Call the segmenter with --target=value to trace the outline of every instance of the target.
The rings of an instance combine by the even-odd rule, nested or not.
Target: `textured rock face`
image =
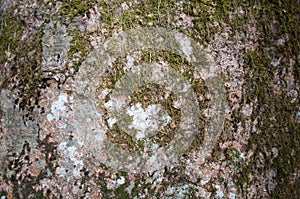
[[[43,50],[42,57],[43,57],[42,64],[42,71],[47,72],[52,72],[63,71],[67,55],[69,48],[70,42],[72,38],[68,36],[67,32],[66,27],[58,22],[55,25],[52,20],[51,22],[44,27],[44,33],[42,41]]]
[[[0,157],[2,159],[9,155],[12,155],[12,153],[21,153],[25,144],[29,144],[32,149],[35,149],[37,144],[38,128],[37,123],[30,121],[24,121],[21,114],[19,112],[19,108],[14,106],[14,101],[9,94],[4,88],[1,92],[0,100],[1,108],[1,148],[0,152],[1,156]]]
[[[299,1],[272,3],[263,3],[259,1],[188,1],[81,1],[37,1],[33,0],[13,1],[6,0],[0,3],[1,16],[0,78],[0,198],[7,198],[274,198],[299,198],[300,127],[299,106],[299,30],[295,25],[299,20]]]

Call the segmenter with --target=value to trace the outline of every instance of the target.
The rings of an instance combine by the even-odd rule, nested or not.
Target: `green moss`
[[[6,75],[11,75],[5,77],[0,87],[0,88],[17,89],[19,90],[19,107],[27,111],[32,111],[36,101],[38,97],[38,87],[40,86],[41,78],[41,43],[42,33],[41,31],[27,39],[21,40],[23,32],[23,24],[18,20],[10,13],[2,13],[0,17],[1,17],[1,26],[0,43],[1,41],[0,50],[0,62],[4,64],[7,61],[8,61],[10,67],[6,69]],[[13,60],[7,60],[5,52],[8,51],[16,56]],[[8,88],[13,83],[15,88]],[[18,80],[16,83],[14,79]]]
[[[6,51],[9,51],[14,54],[20,43],[21,38],[23,30],[22,23],[15,18],[11,13],[6,13],[8,14],[1,13],[0,16],[1,21],[0,30],[0,63],[4,63],[7,59],[6,55]]]
[[[155,189],[152,188],[151,189],[152,185],[151,183],[145,183],[146,180],[145,177],[142,177],[141,179],[135,182],[135,186],[132,190],[132,195],[131,193],[132,198],[137,197],[138,197],[144,193],[145,193],[146,188],[148,192],[147,194],[144,194],[152,197],[157,195],[157,193],[155,193]]]
[[[296,172],[300,159],[298,155],[300,152],[300,147],[299,143],[300,139],[300,127],[295,114],[295,106],[284,91],[280,96],[273,93],[272,86],[272,82],[274,74],[272,65],[270,65],[270,60],[263,55],[259,51],[249,52],[247,59],[248,66],[251,68],[246,79],[245,89],[247,92],[244,97],[247,102],[253,102],[257,100],[257,105],[252,116],[253,120],[257,118],[258,124],[257,126],[261,132],[253,135],[250,137],[248,146],[251,151],[253,144],[257,145],[251,165],[241,166],[242,170],[237,176],[237,179],[244,179],[243,182],[248,182],[248,175],[257,172],[262,173],[271,168],[277,171],[276,180],[279,187],[288,184],[290,178],[293,173]],[[264,168],[256,168],[256,160],[259,156],[260,153],[263,154]],[[279,153],[277,157],[271,156],[269,154],[272,148],[278,149]],[[277,189],[275,189],[272,193],[276,195]]]
[[[123,172],[119,172],[116,174],[118,180],[119,176],[122,176],[126,178],[125,183],[119,186],[118,188],[114,189],[108,189],[107,187],[107,183],[106,179],[109,179],[110,177],[103,174],[100,174],[100,175],[96,182],[97,184],[101,189],[101,191],[102,197],[107,198],[119,198],[121,199],[132,198],[139,195],[137,194],[141,192],[136,193],[136,194],[132,192],[132,193],[130,196],[126,189],[130,184],[128,179],[127,177],[127,173]],[[105,166],[102,167],[107,170],[108,168]]]
[[[114,124],[113,126],[107,134],[107,135],[111,142],[117,145],[124,150],[132,152],[134,151],[138,151],[143,150],[143,144],[144,143],[135,141],[133,137],[129,135],[118,126],[119,125]]]
[[[62,6],[59,11],[60,14],[68,17],[71,19],[78,15],[82,15],[83,14],[95,5],[96,2],[97,4],[97,1],[87,0],[64,0],[60,2],[62,2]]]
[[[144,0],[137,3],[133,5],[133,7],[127,10],[121,11],[119,10],[121,3],[118,1],[105,1],[101,2],[102,9],[98,11],[100,11],[102,18],[101,22],[105,23],[104,28],[110,32],[116,28],[114,27],[121,27],[124,31],[139,26],[158,26],[167,28],[170,27],[172,14],[174,14],[175,10],[175,0],[168,1],[154,0],[148,1],[150,0]]]
[[[103,74],[101,78],[101,82],[105,82],[101,84],[99,86],[100,89],[104,89],[106,88],[110,89],[114,89],[117,82],[125,73],[124,68],[124,57],[120,57],[122,58],[119,58],[115,61],[113,62],[114,66],[114,67],[107,70],[105,74]],[[106,99],[105,102],[106,102],[110,99]]]
[[[70,56],[76,53],[81,53],[81,55],[85,55],[89,52],[88,49],[90,46],[89,42],[88,42],[83,33],[76,31],[77,32],[73,35],[70,47],[68,54]]]
[[[9,53],[15,54],[17,53],[17,49],[20,44],[21,37],[23,30],[22,23],[15,19],[15,17],[10,13],[1,13],[0,16],[1,21],[0,24],[0,61],[1,65],[8,61],[9,62],[7,58],[6,52],[11,52]],[[2,74],[4,75],[3,80],[0,86],[0,93],[3,88],[8,88],[11,77],[7,76],[7,71],[3,69]]]
[[[217,14],[219,15],[219,19],[223,18],[223,21],[229,18],[229,13],[236,11],[237,5],[242,7],[248,14],[241,17],[234,14],[226,23],[234,31],[246,30],[245,26],[250,18],[256,19],[257,24],[257,28],[260,34],[259,39],[259,45],[257,50],[244,54],[246,75],[245,79],[243,100],[247,103],[253,103],[256,105],[252,116],[252,121],[258,120],[257,128],[262,132],[251,136],[249,140],[248,149],[253,150],[253,145],[257,145],[257,149],[254,152],[253,159],[246,165],[239,165],[240,170],[235,175],[236,182],[245,195],[243,184],[251,184],[249,176],[256,176],[265,172],[271,169],[277,171],[276,180],[277,184],[276,188],[271,192],[271,196],[277,198],[292,198],[299,193],[295,187],[299,186],[299,182],[289,183],[292,174],[296,172],[299,167],[299,159],[300,149],[299,124],[296,117],[297,105],[298,102],[293,102],[287,95],[288,89],[283,85],[281,88],[282,93],[278,95],[273,92],[274,79],[275,75],[281,78],[282,74],[290,65],[290,60],[296,61],[292,73],[294,75],[295,85],[299,84],[299,67],[295,67],[299,61],[295,55],[299,50],[299,42],[297,38],[300,31],[295,24],[297,23],[299,15],[298,3],[295,1],[290,2],[286,1],[250,1],[246,2],[234,1],[215,1]],[[271,53],[275,57],[281,57],[281,63],[278,67],[271,66],[271,60],[266,56]],[[240,122],[245,126],[245,118],[238,113],[233,115],[233,119]],[[282,45],[277,45],[277,40],[283,38],[285,34],[290,38]],[[260,158],[259,154],[263,154],[263,167],[258,168],[256,160]],[[272,147],[278,149],[279,153],[277,157],[270,155]]]
[[[300,196],[299,189],[300,191],[300,178],[299,178],[295,180],[296,181],[292,183],[282,184],[276,186],[276,190],[272,191],[270,197],[271,195],[271,198],[281,199],[282,198],[299,198]]]
[[[6,197],[7,195],[4,191],[0,191],[0,197]]]
[[[130,197],[130,196],[128,192],[127,193],[126,189],[129,184],[127,183],[121,185],[115,190],[116,196],[116,198],[125,199],[131,198]]]
[[[32,111],[38,99],[39,94],[38,90],[42,83],[41,64],[41,58],[42,48],[41,44],[42,34],[41,32],[33,37],[27,40],[23,43],[21,48],[20,48],[17,56],[20,56],[19,68],[18,75],[21,81],[20,87],[22,92],[20,98],[23,99],[19,102],[21,109],[25,109],[29,111]],[[30,57],[27,53],[31,53]]]
[[[79,31],[80,30],[75,30],[72,36],[72,40],[70,43],[70,48],[68,52],[68,58],[78,58],[78,62],[77,60],[72,67],[74,68],[76,72],[79,70],[79,67],[82,62],[83,62],[90,51],[91,50],[91,46],[87,38],[88,35],[83,35],[85,34]]]

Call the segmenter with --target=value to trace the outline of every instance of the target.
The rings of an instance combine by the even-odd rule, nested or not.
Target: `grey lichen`
[[[36,123],[32,121],[28,120],[28,121],[23,120],[22,116],[19,112],[19,108],[14,106],[14,102],[10,96],[8,90],[2,89],[0,97],[0,106],[1,110],[0,131],[1,132],[0,137],[1,141],[0,150],[0,159],[10,154],[16,153],[20,154],[22,152],[24,144],[27,142],[32,149],[36,148],[37,143],[36,141],[38,133],[38,127]]]
[[[44,35],[42,39],[42,45],[43,49],[42,56],[43,54],[42,63],[42,71],[47,72],[51,71],[52,72],[58,71],[62,71],[67,58],[68,52],[72,38],[72,37],[68,36],[67,29],[64,25],[59,22],[54,22],[52,21],[44,27]]]

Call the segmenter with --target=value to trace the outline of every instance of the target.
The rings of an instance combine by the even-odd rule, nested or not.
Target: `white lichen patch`
[[[109,118],[107,121],[110,128],[114,127],[113,126],[117,121],[117,119],[115,118]]]
[[[181,199],[188,198],[189,194],[191,194],[191,189],[192,187],[190,185],[186,184],[184,185],[182,185],[170,187],[167,189],[165,193],[166,197],[166,198],[171,199]]]
[[[229,199],[235,199],[236,198],[236,194],[235,194],[231,192],[229,194]]]
[[[68,95],[65,93],[61,93],[58,98],[58,100],[54,101],[51,107],[51,114],[48,114],[47,117],[48,121],[51,122],[53,120],[57,122],[58,120],[59,122],[60,116],[61,114],[66,112],[67,106],[66,108],[66,104],[68,100]]]
[[[123,105],[124,107],[125,102],[126,101],[121,99],[119,100],[110,100],[104,104],[105,108],[109,109],[110,110],[115,110],[115,109],[117,110],[121,108]]]
[[[138,73],[136,72],[139,72],[134,70],[138,70],[138,67],[135,67],[135,62],[139,59],[141,54],[140,51],[136,51],[134,52],[133,52],[126,56],[126,62],[124,67],[124,71],[130,71]]]
[[[221,191],[221,187],[222,186],[218,185],[213,186],[216,188],[216,193],[215,197],[218,198],[224,198],[224,194],[222,190]]]
[[[126,112],[129,116],[133,117],[133,121],[132,122],[129,126],[130,129],[134,129],[138,132],[135,136],[136,140],[142,139],[146,137],[149,137],[150,132],[152,132],[156,130],[160,127],[162,127],[168,124],[172,119],[169,115],[162,113],[162,109],[161,105],[153,104],[150,105],[144,110],[139,102],[136,104],[128,108]]]
[[[178,100],[174,102],[173,107],[177,109],[179,109],[179,108],[181,104]]]
[[[244,106],[243,107],[242,111],[244,115],[248,117],[251,116],[253,109],[253,107],[251,105],[247,104]]]
[[[72,173],[72,176],[76,177],[80,177],[81,169],[82,169],[84,164],[82,158],[82,154],[78,152],[78,149],[74,146],[67,146],[69,145],[65,142],[63,142],[59,144],[58,149],[61,153],[64,158],[69,160],[66,165],[62,165],[56,169],[56,171],[60,176],[64,177],[67,173],[67,171]]]
[[[125,189],[130,196],[131,194],[131,193],[135,185],[134,181],[130,181],[130,185]]]
[[[119,186],[125,183],[125,179],[122,175],[119,179],[118,178],[116,182],[117,184]]]
[[[183,83],[182,86],[182,92],[187,92],[191,87],[191,85],[187,83]]]
[[[271,61],[271,65],[275,67],[277,67],[280,63],[281,59],[279,59],[273,58]]]
[[[207,198],[207,191],[206,193],[205,189],[201,188],[199,188],[199,196],[202,198]]]
[[[300,124],[300,112],[299,110],[296,114],[297,119]]]
[[[181,48],[186,57],[188,61],[191,61],[191,56],[193,52],[192,49],[191,45],[191,41],[190,39],[186,37],[182,37],[182,35],[180,34],[175,34],[175,37],[177,41],[181,46]]]
[[[116,180],[112,179],[106,179],[107,181],[107,189],[112,190],[117,189],[117,188],[125,183],[125,179],[122,175],[120,178]]]

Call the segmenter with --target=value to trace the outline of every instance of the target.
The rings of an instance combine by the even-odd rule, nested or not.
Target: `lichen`
[[[67,56],[67,53],[69,49],[70,44],[69,44],[72,38],[68,35],[66,31],[66,27],[58,22],[54,24],[54,22],[52,21],[44,27],[44,33],[42,41],[43,50],[42,57],[43,57],[42,64],[42,71],[45,72],[59,72],[63,71]]]
[[[36,140],[38,133],[38,127],[36,123],[31,121],[24,121],[22,115],[19,114],[19,107],[14,107],[14,103],[9,94],[8,90],[2,89],[0,97],[0,105],[2,110],[1,119],[0,117],[1,125],[1,139],[5,145],[2,145],[0,149],[0,159],[1,159],[10,154],[10,155],[16,153],[21,154],[23,147],[27,142],[30,148],[35,149],[37,144]],[[1,162],[1,167],[3,166]]]
[[[0,65],[0,89],[3,93],[10,89],[10,100],[2,96],[0,111],[0,117],[5,119],[1,127],[20,125],[16,128],[26,134],[28,127],[24,124],[39,122],[38,144],[34,146],[40,148],[40,154],[33,149],[30,135],[24,139],[18,136],[15,148],[11,143],[14,132],[5,137],[2,131],[0,141],[19,153],[6,156],[0,178],[0,197],[22,198],[57,198],[61,197],[116,198],[179,198],[183,197],[198,198],[220,197],[229,198],[297,198],[299,194],[299,100],[299,81],[300,77],[299,62],[299,1],[271,1],[216,0],[126,1],[68,1],[23,1],[19,2],[5,1],[1,2]],[[84,137],[86,143],[91,143],[93,138],[100,142],[107,137],[120,148],[132,152],[147,150],[147,142],[153,144],[152,149],[168,144],[174,137],[181,120],[180,98],[155,84],[148,84],[137,88],[133,93],[130,103],[134,110],[144,110],[154,104],[159,104],[172,119],[159,133],[149,139],[136,140],[118,125],[115,117],[110,118],[105,111],[97,115],[111,99],[110,95],[124,76],[136,65],[143,62],[164,64],[180,73],[195,92],[201,112],[198,135],[190,147],[177,162],[159,171],[142,174],[118,172],[109,167],[94,161],[94,157],[82,144]],[[86,81],[85,87],[89,89],[89,83],[98,87],[86,98],[78,95],[83,89],[76,82],[82,71],[82,64],[86,57],[106,39],[121,32],[142,27],[164,27],[168,29],[175,29],[189,36],[204,47],[223,77],[228,95],[225,124],[211,157],[203,163],[200,159],[199,151],[203,143],[209,107],[211,100],[206,82],[195,74],[189,62],[191,43],[185,42],[181,45],[184,50],[183,56],[172,52],[147,49],[128,53],[111,63],[111,67],[103,73],[101,80]],[[45,43],[42,38],[48,36],[42,32],[50,21],[61,25],[70,45],[64,43],[63,56],[59,58],[57,68],[61,68],[58,73],[45,73],[42,67],[43,55],[42,47]],[[35,158],[40,162],[46,162],[38,175],[29,177],[28,173],[35,163]],[[112,129],[107,135],[100,130],[104,125]],[[79,117],[86,117],[86,123],[73,122]],[[82,136],[85,130],[91,132],[89,137]],[[64,178],[60,178],[57,171],[64,171]],[[135,108],[138,103],[142,105],[140,109]],[[7,115],[15,115],[16,119],[12,119]],[[54,50],[51,59],[55,61]],[[65,93],[68,97],[67,101],[63,98]],[[83,156],[74,157],[82,152]],[[17,123],[7,125],[10,121]],[[71,167],[77,162],[76,168]],[[76,114],[72,115],[72,108]],[[68,167],[67,173],[64,167]]]

